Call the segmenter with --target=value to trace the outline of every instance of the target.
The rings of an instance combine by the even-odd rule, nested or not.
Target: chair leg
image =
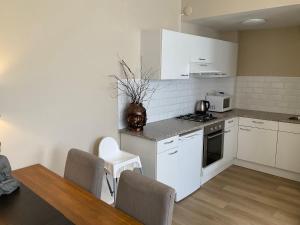
[[[117,178],[113,178],[113,190],[114,204],[116,203],[116,199],[117,187]]]
[[[139,170],[141,174],[142,176],[143,174],[143,170],[141,166],[139,169]]]
[[[114,191],[112,189],[107,176],[107,172],[105,172],[107,185],[108,185],[109,191],[111,195],[112,197],[114,193]]]

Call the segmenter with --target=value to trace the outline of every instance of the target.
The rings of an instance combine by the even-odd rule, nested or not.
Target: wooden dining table
[[[20,189],[27,188],[60,213],[68,220],[70,221],[70,224],[83,225],[135,225],[142,224],[130,216],[106,203],[96,198],[91,194],[75,184],[65,179],[51,171],[41,165],[35,165],[13,171],[13,176],[22,183]],[[38,216],[39,212],[36,208],[35,214]],[[29,207],[35,208],[31,205],[25,206],[31,208]],[[69,224],[68,222],[63,224]]]

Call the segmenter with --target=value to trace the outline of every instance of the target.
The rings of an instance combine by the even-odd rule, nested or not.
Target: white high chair
[[[116,197],[117,181],[120,176],[121,172],[130,167],[133,168],[137,168],[140,170],[141,174],[143,174],[141,162],[139,156],[123,151],[121,151],[118,144],[113,138],[109,137],[104,137],[101,141],[99,145],[99,149],[98,156],[104,160],[104,167],[106,176],[106,180],[111,194],[114,198],[114,203],[116,199]],[[111,188],[111,186],[107,177],[107,173],[108,173],[112,176],[113,180],[113,188]]]

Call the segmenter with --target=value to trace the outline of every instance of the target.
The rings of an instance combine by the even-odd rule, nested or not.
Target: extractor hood
[[[191,61],[190,64],[190,76],[198,78],[205,78],[222,77],[226,77],[230,76],[228,75],[218,67],[216,63],[215,63],[211,60],[199,58],[199,59]]]

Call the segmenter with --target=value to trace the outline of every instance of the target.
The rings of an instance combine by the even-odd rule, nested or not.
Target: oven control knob
[[[217,128],[219,127],[215,126],[215,130],[219,129]]]
[[[219,128],[221,128],[221,125],[219,125]]]
[[[209,129],[212,131],[215,129],[212,127]]]

